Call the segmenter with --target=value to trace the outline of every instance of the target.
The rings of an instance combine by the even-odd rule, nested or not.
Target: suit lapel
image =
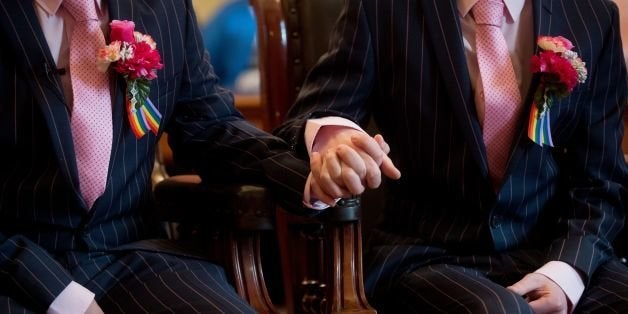
[[[126,107],[125,100],[126,84],[122,76],[110,69],[111,73],[110,79],[111,83],[112,97],[113,138],[112,153],[110,163],[110,171],[116,154],[115,154],[117,146],[116,143],[122,143],[120,138],[123,133],[124,125],[126,120],[125,113]],[[133,20],[131,15],[122,15],[121,12],[132,12],[130,1],[113,0],[108,1],[109,9],[109,20]],[[105,34],[107,42],[109,42],[109,35],[108,32]]]
[[[550,35],[550,28],[552,24],[552,11],[553,9],[551,0],[534,0],[533,4],[534,16],[534,29],[535,39],[542,35]]]
[[[49,93],[57,98],[56,100],[64,102],[62,87],[59,77],[55,72],[56,66],[51,54],[33,6],[30,2],[18,1],[3,1],[1,5],[3,9],[0,13],[4,15],[1,22],[9,38],[7,43],[16,54],[16,58],[19,62],[19,66],[23,68],[26,75],[37,80],[39,84],[34,90],[38,93],[38,89],[42,88],[45,95]]]
[[[17,66],[21,68],[45,119],[60,168],[65,178],[74,188],[76,195],[80,195],[78,187],[78,177],[70,126],[70,116],[63,95],[62,86],[58,75],[55,70],[56,66],[50,52],[45,38],[31,1],[11,0],[0,2],[0,25],[9,39],[5,43],[15,54]]]
[[[535,43],[533,53],[537,53],[539,49],[536,43],[538,37],[549,35],[554,36],[558,34],[553,34],[552,24],[559,25],[566,25],[568,22],[558,18],[560,16],[552,15],[553,7],[552,0],[533,0],[533,18],[534,36],[531,40]],[[521,120],[525,120],[523,124],[525,136],[527,139],[527,114],[531,108],[535,91],[538,86],[538,76],[533,76],[530,86],[524,100],[524,113],[526,118]]]
[[[109,16],[110,20],[123,20],[134,21],[134,10],[132,1],[124,0],[110,0],[106,2],[108,2],[109,10]]]
[[[128,130],[128,120],[126,102],[126,83],[123,76],[110,69],[111,73],[112,98],[113,106],[112,110],[113,122],[113,143],[111,160],[110,165],[110,169],[116,155],[116,144],[122,144],[123,138],[124,130]],[[141,14],[142,10],[139,4],[132,1],[124,0],[108,0],[109,16],[109,20],[126,20],[135,22],[135,31],[145,32],[141,27],[143,23]],[[105,34],[107,41],[109,36]]]
[[[520,119],[518,136],[516,137],[517,141],[514,145],[514,150],[511,156],[511,160],[508,167],[511,168],[519,162],[523,157],[525,149],[528,145],[536,145],[529,139],[527,134],[529,119],[529,114],[533,101],[534,93],[538,85],[538,76],[534,76],[524,99],[522,114],[522,118]],[[545,35],[550,35],[550,29],[553,22],[556,23],[555,19],[552,15],[552,0],[533,0],[533,20],[534,28],[533,32],[534,38],[530,39],[536,43],[537,37]],[[534,53],[538,53],[538,48],[535,44]],[[558,22],[563,23],[564,21]]]
[[[477,117],[464,49],[459,18],[455,0],[422,0],[423,7],[427,28],[432,35],[431,40],[435,50],[439,52],[436,57],[442,74],[452,98],[453,110],[473,156],[477,162],[484,177],[488,174],[487,160],[480,127]]]

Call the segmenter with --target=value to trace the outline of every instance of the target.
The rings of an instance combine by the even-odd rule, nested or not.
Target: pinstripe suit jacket
[[[511,152],[505,183],[497,193],[493,191],[488,176],[487,160],[467,67],[456,0],[349,0],[332,36],[329,50],[310,72],[287,121],[277,132],[303,151],[302,135],[306,119],[334,115],[342,116],[364,125],[372,116],[391,147],[391,157],[402,172],[402,179],[388,184],[383,221],[373,234],[372,244],[389,246],[388,255],[378,258],[391,263],[410,258],[404,248],[395,250],[395,246],[418,245],[447,248],[460,254],[500,252],[525,247],[547,249],[546,260],[563,260],[588,275],[612,256],[611,242],[624,225],[627,173],[620,146],[623,130],[621,119],[626,100],[626,75],[619,36],[617,8],[608,0],[533,0],[534,35],[563,36],[571,40],[587,65],[590,76],[587,82],[577,87],[571,96],[555,104],[551,111],[551,123],[556,147],[539,147],[526,137],[526,119],[522,118]],[[531,105],[531,93],[537,85],[534,80],[524,105],[527,114]]]
[[[88,212],[80,195],[70,124],[70,116],[54,64],[31,1],[1,0],[0,5],[0,83],[0,146],[4,152],[0,169],[0,295],[21,290],[26,304],[40,303],[44,309],[73,278],[51,257],[77,250],[105,251],[143,239],[156,230],[151,220],[151,193],[150,178],[158,137],[150,134],[138,140],[134,136],[126,119],[123,95],[125,87],[123,78],[112,74],[113,120],[113,145],[106,190]],[[158,44],[164,66],[152,84],[150,98],[164,116],[160,132],[168,131],[176,159],[199,169],[207,180],[228,180],[234,177],[273,185],[287,203],[301,207],[302,190],[307,172],[307,164],[294,158],[284,141],[256,129],[245,121],[233,105],[233,98],[229,91],[219,87],[201,40],[190,1],[150,0],[145,1],[109,0],[110,19],[134,21],[138,31],[151,35]],[[293,171],[281,171],[289,166]]]

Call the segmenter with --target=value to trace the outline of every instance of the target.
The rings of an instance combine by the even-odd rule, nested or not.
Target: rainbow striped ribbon
[[[148,92],[145,92],[146,98],[142,101],[141,99],[143,95],[137,90],[135,82],[130,84],[129,92],[127,92],[127,110],[130,126],[137,139],[141,138],[149,131],[156,135],[158,134],[159,126],[160,125],[162,116],[154,105],[147,96]]]
[[[552,139],[550,124],[550,115],[549,113],[550,109],[548,105],[544,104],[542,112],[539,112],[538,106],[534,103],[533,103],[530,114],[528,128],[528,137],[534,142],[541,146],[547,145],[551,147],[555,147],[554,146]]]

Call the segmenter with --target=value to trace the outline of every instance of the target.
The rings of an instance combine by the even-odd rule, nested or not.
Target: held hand
[[[342,197],[335,197],[328,194],[321,186],[318,180],[314,169],[319,169],[320,166],[315,167],[314,165],[319,165],[322,163],[321,158],[319,153],[313,153],[311,157],[311,169],[310,187],[311,195],[315,196],[319,200],[324,203],[330,206],[335,206],[337,199]],[[338,193],[348,193],[339,187],[331,185],[332,186],[326,186],[325,189],[328,190],[331,188],[337,188],[339,192]]]
[[[361,193],[363,190],[362,184],[348,184],[345,182],[359,182],[361,178],[357,175],[356,171],[361,173],[367,167],[363,161],[354,158],[349,165],[344,165],[339,153],[346,157],[360,155],[354,148],[350,137],[363,132],[351,128],[332,126],[327,126],[320,129],[317,135],[316,152],[312,153],[310,160],[310,164],[312,175],[313,190],[319,197],[323,201],[326,197],[317,193],[316,189],[316,185],[330,198],[334,199]]]
[[[362,193],[366,187],[375,188],[380,185],[382,171],[388,176],[395,179],[399,178],[400,173],[387,155],[389,148],[387,144],[379,134],[373,138],[363,132],[350,128],[340,128],[330,127],[324,130],[328,132],[327,141],[319,147],[318,152],[312,153],[310,164],[312,172],[312,189],[321,201],[331,204],[325,200],[351,196]]]
[[[396,180],[400,178],[401,174],[387,154],[390,152],[390,147],[384,139],[382,135],[378,134],[371,138],[362,133],[361,135],[352,137],[352,142],[359,148],[366,152],[370,156],[371,156],[382,172],[388,178]],[[378,187],[381,180],[376,183],[378,184],[373,186],[369,184],[370,189]],[[367,180],[370,176],[367,172]],[[378,178],[382,178],[381,177],[378,173]]]
[[[515,293],[525,297],[527,299],[530,306],[535,313],[569,313],[570,303],[564,291],[553,281],[544,275],[536,273],[530,273],[518,282],[506,288]]]

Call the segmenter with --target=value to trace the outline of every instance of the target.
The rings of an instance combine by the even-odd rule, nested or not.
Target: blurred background
[[[254,14],[247,0],[193,0],[206,48],[209,52],[214,69],[221,80],[222,85],[232,90],[237,94],[259,94],[259,73],[257,63],[256,27]]]

